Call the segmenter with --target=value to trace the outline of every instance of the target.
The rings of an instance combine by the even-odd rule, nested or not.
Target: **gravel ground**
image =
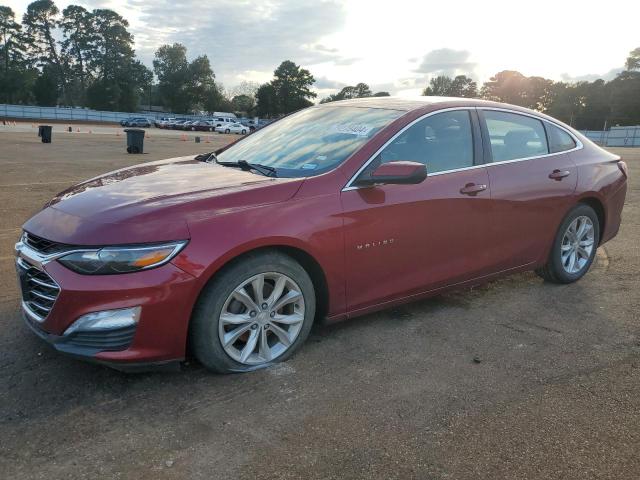
[[[54,134],[54,144],[40,145],[33,131],[3,131],[0,138],[0,479],[127,478],[150,479],[302,478],[309,479],[637,479],[640,471],[640,253],[640,149],[616,150],[628,161],[631,177],[621,232],[600,250],[591,272],[579,283],[563,286],[545,284],[532,273],[510,276],[478,288],[452,293],[329,327],[317,327],[299,354],[284,364],[251,374],[224,376],[212,375],[196,364],[187,364],[182,372],[128,375],[69,359],[52,352],[26,329],[19,315],[12,251],[21,223],[57,191],[88,177],[137,162],[207,151],[235,137],[220,135],[212,137],[214,144],[183,142],[172,136],[151,136],[146,143],[147,155],[131,156],[124,154],[123,139],[114,135]]]

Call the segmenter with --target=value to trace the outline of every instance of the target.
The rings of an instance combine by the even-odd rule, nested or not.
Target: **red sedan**
[[[425,97],[418,99],[374,98],[330,103],[296,112],[213,154],[147,163],[98,177],[64,191],[24,225],[24,233],[16,248],[24,316],[31,329],[59,351],[126,370],[178,364],[190,349],[205,366],[218,372],[247,371],[287,359],[305,341],[314,320],[336,321],[432,295],[451,288],[478,284],[506,274],[533,269],[548,282],[569,283],[580,279],[591,266],[598,246],[614,237],[619,229],[627,182],[626,164],[557,120],[520,107],[476,100]]]

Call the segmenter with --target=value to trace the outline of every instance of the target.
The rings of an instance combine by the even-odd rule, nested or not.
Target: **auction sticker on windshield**
[[[373,128],[374,127],[370,125],[350,122],[335,125],[332,127],[332,131],[340,133],[358,136],[362,137],[366,137]]]

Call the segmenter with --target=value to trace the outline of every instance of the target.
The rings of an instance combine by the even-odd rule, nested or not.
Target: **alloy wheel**
[[[296,340],[301,330],[305,317],[305,304],[301,289],[296,282],[284,274],[275,272],[266,272],[253,276],[235,288],[224,303],[218,323],[219,339],[224,350],[231,358],[240,363],[248,365],[257,365],[273,361],[287,351]]]
[[[579,216],[572,221],[563,236],[561,244],[561,262],[565,271],[570,274],[575,274],[581,271],[588,263],[595,246],[594,233],[595,232],[592,220],[586,216]]]

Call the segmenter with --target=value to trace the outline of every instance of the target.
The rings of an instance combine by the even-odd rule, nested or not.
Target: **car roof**
[[[506,107],[521,110],[528,110],[518,106],[484,100],[468,98],[454,97],[427,96],[413,97],[398,97],[390,96],[388,97],[369,97],[346,100],[336,101],[318,105],[320,107],[346,106],[352,107],[380,108],[397,110],[409,112],[415,110],[424,109],[427,107],[462,107],[467,106],[472,107],[476,106],[497,107]]]
[[[369,97],[347,100],[335,101],[317,105],[317,107],[324,108],[347,106],[349,107],[376,108],[396,110],[407,112],[425,113],[431,111],[448,108],[473,107],[481,107],[499,109],[505,109],[510,111],[523,113],[558,124],[570,129],[573,133],[577,133],[574,129],[560,121],[541,112],[516,105],[493,101],[470,98],[452,97],[425,96],[417,97],[391,97]]]

